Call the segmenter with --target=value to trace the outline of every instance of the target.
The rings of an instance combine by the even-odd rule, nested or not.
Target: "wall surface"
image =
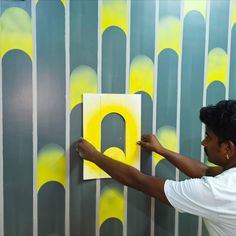
[[[236,98],[236,0],[230,0],[69,0],[0,0],[0,7],[0,182],[0,236],[7,236],[122,236],[170,236],[174,235],[187,236],[208,235],[200,218],[186,214],[181,214],[141,193],[123,186],[111,179],[83,181],[83,161],[76,156],[74,145],[77,139],[82,136],[82,93],[135,93],[142,94],[141,133],[155,133],[166,147],[205,162],[206,160],[200,146],[201,139],[204,135],[204,130],[198,118],[199,110],[203,105],[213,104],[222,99]],[[125,135],[126,129],[124,120],[119,114],[113,113],[105,117],[101,125],[102,152],[113,146],[118,147],[125,152]],[[145,173],[183,181],[186,177],[160,156],[141,153],[141,170]]]

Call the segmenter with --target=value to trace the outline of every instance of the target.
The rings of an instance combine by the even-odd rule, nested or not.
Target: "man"
[[[147,151],[153,151],[161,155],[183,172],[191,178],[184,181],[180,181],[164,180],[163,178],[150,176],[144,174],[134,168],[110,158],[97,151],[90,143],[83,139],[78,142],[78,150],[83,158],[94,163],[106,172],[113,178],[123,184],[141,191],[153,197],[170,206],[174,207],[181,212],[185,212],[203,217],[205,223],[210,235],[231,236],[236,236],[236,101],[230,100],[228,101],[222,101],[213,106],[203,107],[200,111],[200,119],[206,126],[206,134],[205,138],[202,142],[209,161],[218,166],[210,167],[192,159],[166,149],[159,142],[154,135],[143,135],[141,139],[137,144]]]

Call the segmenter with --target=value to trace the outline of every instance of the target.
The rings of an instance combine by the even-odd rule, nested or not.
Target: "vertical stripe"
[[[65,103],[66,109],[65,107],[66,112],[65,121],[65,132],[66,138],[65,136],[66,164],[66,179],[65,200],[65,236],[69,236],[70,234],[70,93],[70,41],[70,1],[66,1],[65,16],[65,90],[66,88],[65,97]]]
[[[37,52],[36,47],[37,49],[36,42],[36,7],[34,2],[33,1],[31,5],[32,23],[32,42],[33,48],[32,69],[32,80],[33,98],[32,96],[33,102],[33,236],[37,236],[38,234],[38,212],[37,205],[38,207],[37,190],[37,152],[38,148],[37,146],[38,142],[37,135]]]

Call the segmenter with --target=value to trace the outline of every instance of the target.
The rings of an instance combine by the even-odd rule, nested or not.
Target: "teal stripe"
[[[124,32],[120,28],[112,26],[107,29],[103,32],[102,41],[102,93],[125,93],[125,75],[126,65],[125,61],[126,55],[126,37]]]
[[[152,1],[131,1],[131,15],[130,38],[130,61],[131,61],[138,55],[145,55],[149,57],[152,61],[154,61],[154,57],[155,51],[154,53],[155,43],[155,1],[151,0]]]
[[[203,100],[204,66],[205,40],[205,24],[203,16],[198,12],[193,11],[186,16],[184,20],[183,45],[182,58],[182,74],[181,89],[180,132],[180,152],[184,155],[188,156],[199,161],[201,156],[201,124],[199,120],[199,111],[202,106]],[[181,214],[179,216],[179,235],[197,235],[198,229],[198,219],[196,216]],[[187,177],[181,173],[180,177],[181,181]]]
[[[5,236],[10,236],[15,235],[19,236],[32,235],[33,213],[33,199],[32,190],[33,183],[32,134],[32,66],[30,58],[24,52],[17,50],[12,50],[3,57],[2,64],[2,72],[3,112],[3,167],[4,171],[3,175],[4,183],[4,222]]]
[[[64,225],[65,219],[65,206],[64,208],[65,202],[65,192],[64,187],[60,184],[56,182],[49,182],[44,185],[41,188],[38,193],[38,219],[39,223],[38,224],[38,236],[53,235],[65,236],[65,223]],[[51,220],[54,219],[53,221]]]
[[[160,19],[163,17],[176,16],[174,17],[180,18],[180,11],[181,5],[181,1],[166,0],[164,1],[159,1],[159,15]]]
[[[98,8],[98,1],[78,0],[71,0],[70,3],[70,60],[71,72],[80,65],[87,65],[91,67],[96,71],[97,69],[97,38],[98,12],[97,8]]]
[[[217,47],[223,48],[227,53],[228,32],[229,10],[229,0],[225,0],[217,1],[211,0],[210,7],[210,15],[209,36],[209,51]]]
[[[61,146],[64,150],[65,146],[65,11],[64,7],[61,1],[53,0],[39,0],[36,7],[37,62],[37,97],[38,115],[37,119],[38,123],[38,152],[46,145],[50,143],[54,143]],[[65,215],[61,208],[65,209],[65,195],[63,189],[63,195],[61,192],[61,186],[54,184],[52,187],[50,184],[46,184],[42,194],[38,194],[38,209],[39,213],[38,224],[38,230],[39,234],[44,235],[57,234],[64,235]],[[55,201],[59,207],[46,208],[47,204],[54,206]],[[46,206],[42,211],[39,206]],[[43,217],[47,217],[46,221]]]
[[[230,69],[229,86],[229,98],[234,99],[236,99],[236,52],[236,25],[235,23],[232,29],[231,40],[231,47],[230,64]]]
[[[206,104],[207,105],[214,105],[221,100],[224,100],[225,98],[225,87],[222,83],[218,81],[215,81],[209,85],[207,89]]]

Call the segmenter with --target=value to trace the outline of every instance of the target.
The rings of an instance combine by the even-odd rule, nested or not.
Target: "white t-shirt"
[[[181,212],[185,212],[202,217],[211,236],[236,236],[236,168],[232,168],[214,177],[207,177],[205,176],[200,179],[198,178],[194,179],[190,179],[180,182],[169,180],[166,181],[164,187],[165,194],[171,205],[179,211]]]

